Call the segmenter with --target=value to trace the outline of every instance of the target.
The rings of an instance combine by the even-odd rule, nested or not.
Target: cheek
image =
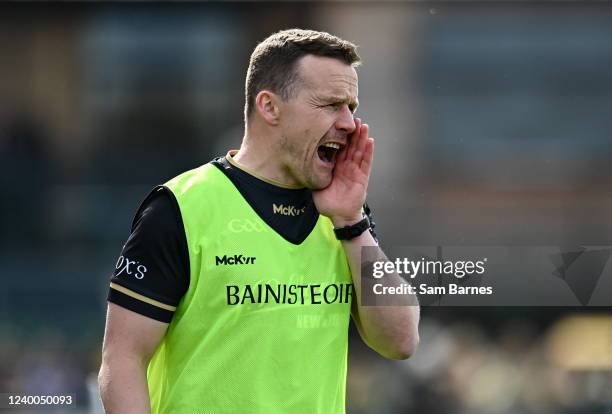
[[[310,141],[314,141],[318,142],[333,129],[334,122],[326,117],[321,116],[320,118],[314,120],[310,123],[304,127],[303,136]]]

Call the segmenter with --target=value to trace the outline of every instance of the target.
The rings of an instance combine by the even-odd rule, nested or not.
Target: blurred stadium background
[[[93,374],[98,370],[108,279],[139,202],[152,186],[238,146],[242,135],[243,82],[250,53],[257,42],[274,31],[294,26],[328,31],[360,44],[360,116],[368,121],[377,140],[377,158],[369,197],[384,245],[612,245],[612,4],[604,2],[456,2],[399,2],[139,4],[0,4],[0,271],[0,393],[77,394],[76,413],[96,412]],[[352,331],[348,389],[349,414],[426,413],[548,413],[577,414],[612,413],[612,308],[515,308],[422,309],[421,347],[413,359],[403,362],[386,361],[365,348]]]

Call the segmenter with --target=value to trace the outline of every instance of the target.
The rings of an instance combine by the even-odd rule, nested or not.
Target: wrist
[[[363,217],[360,212],[359,214],[347,218],[345,217],[331,217],[331,220],[335,228],[340,228],[354,225],[361,221]]]

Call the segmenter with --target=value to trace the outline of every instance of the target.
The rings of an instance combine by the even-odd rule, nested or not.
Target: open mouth
[[[339,153],[343,146],[341,144],[334,142],[329,142],[319,146],[317,150],[318,155],[319,159],[326,163],[334,164],[338,153]]]

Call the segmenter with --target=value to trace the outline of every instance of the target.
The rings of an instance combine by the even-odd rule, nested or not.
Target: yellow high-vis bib
[[[322,215],[311,233],[301,245],[290,243],[268,226],[256,213],[222,171],[211,163],[177,176],[166,184],[177,199],[186,233],[190,264],[190,286],[179,304],[162,342],[150,362],[147,376],[153,414],[212,414],[345,414],[348,331],[353,290],[349,267],[341,243],[334,238],[332,222]]]

